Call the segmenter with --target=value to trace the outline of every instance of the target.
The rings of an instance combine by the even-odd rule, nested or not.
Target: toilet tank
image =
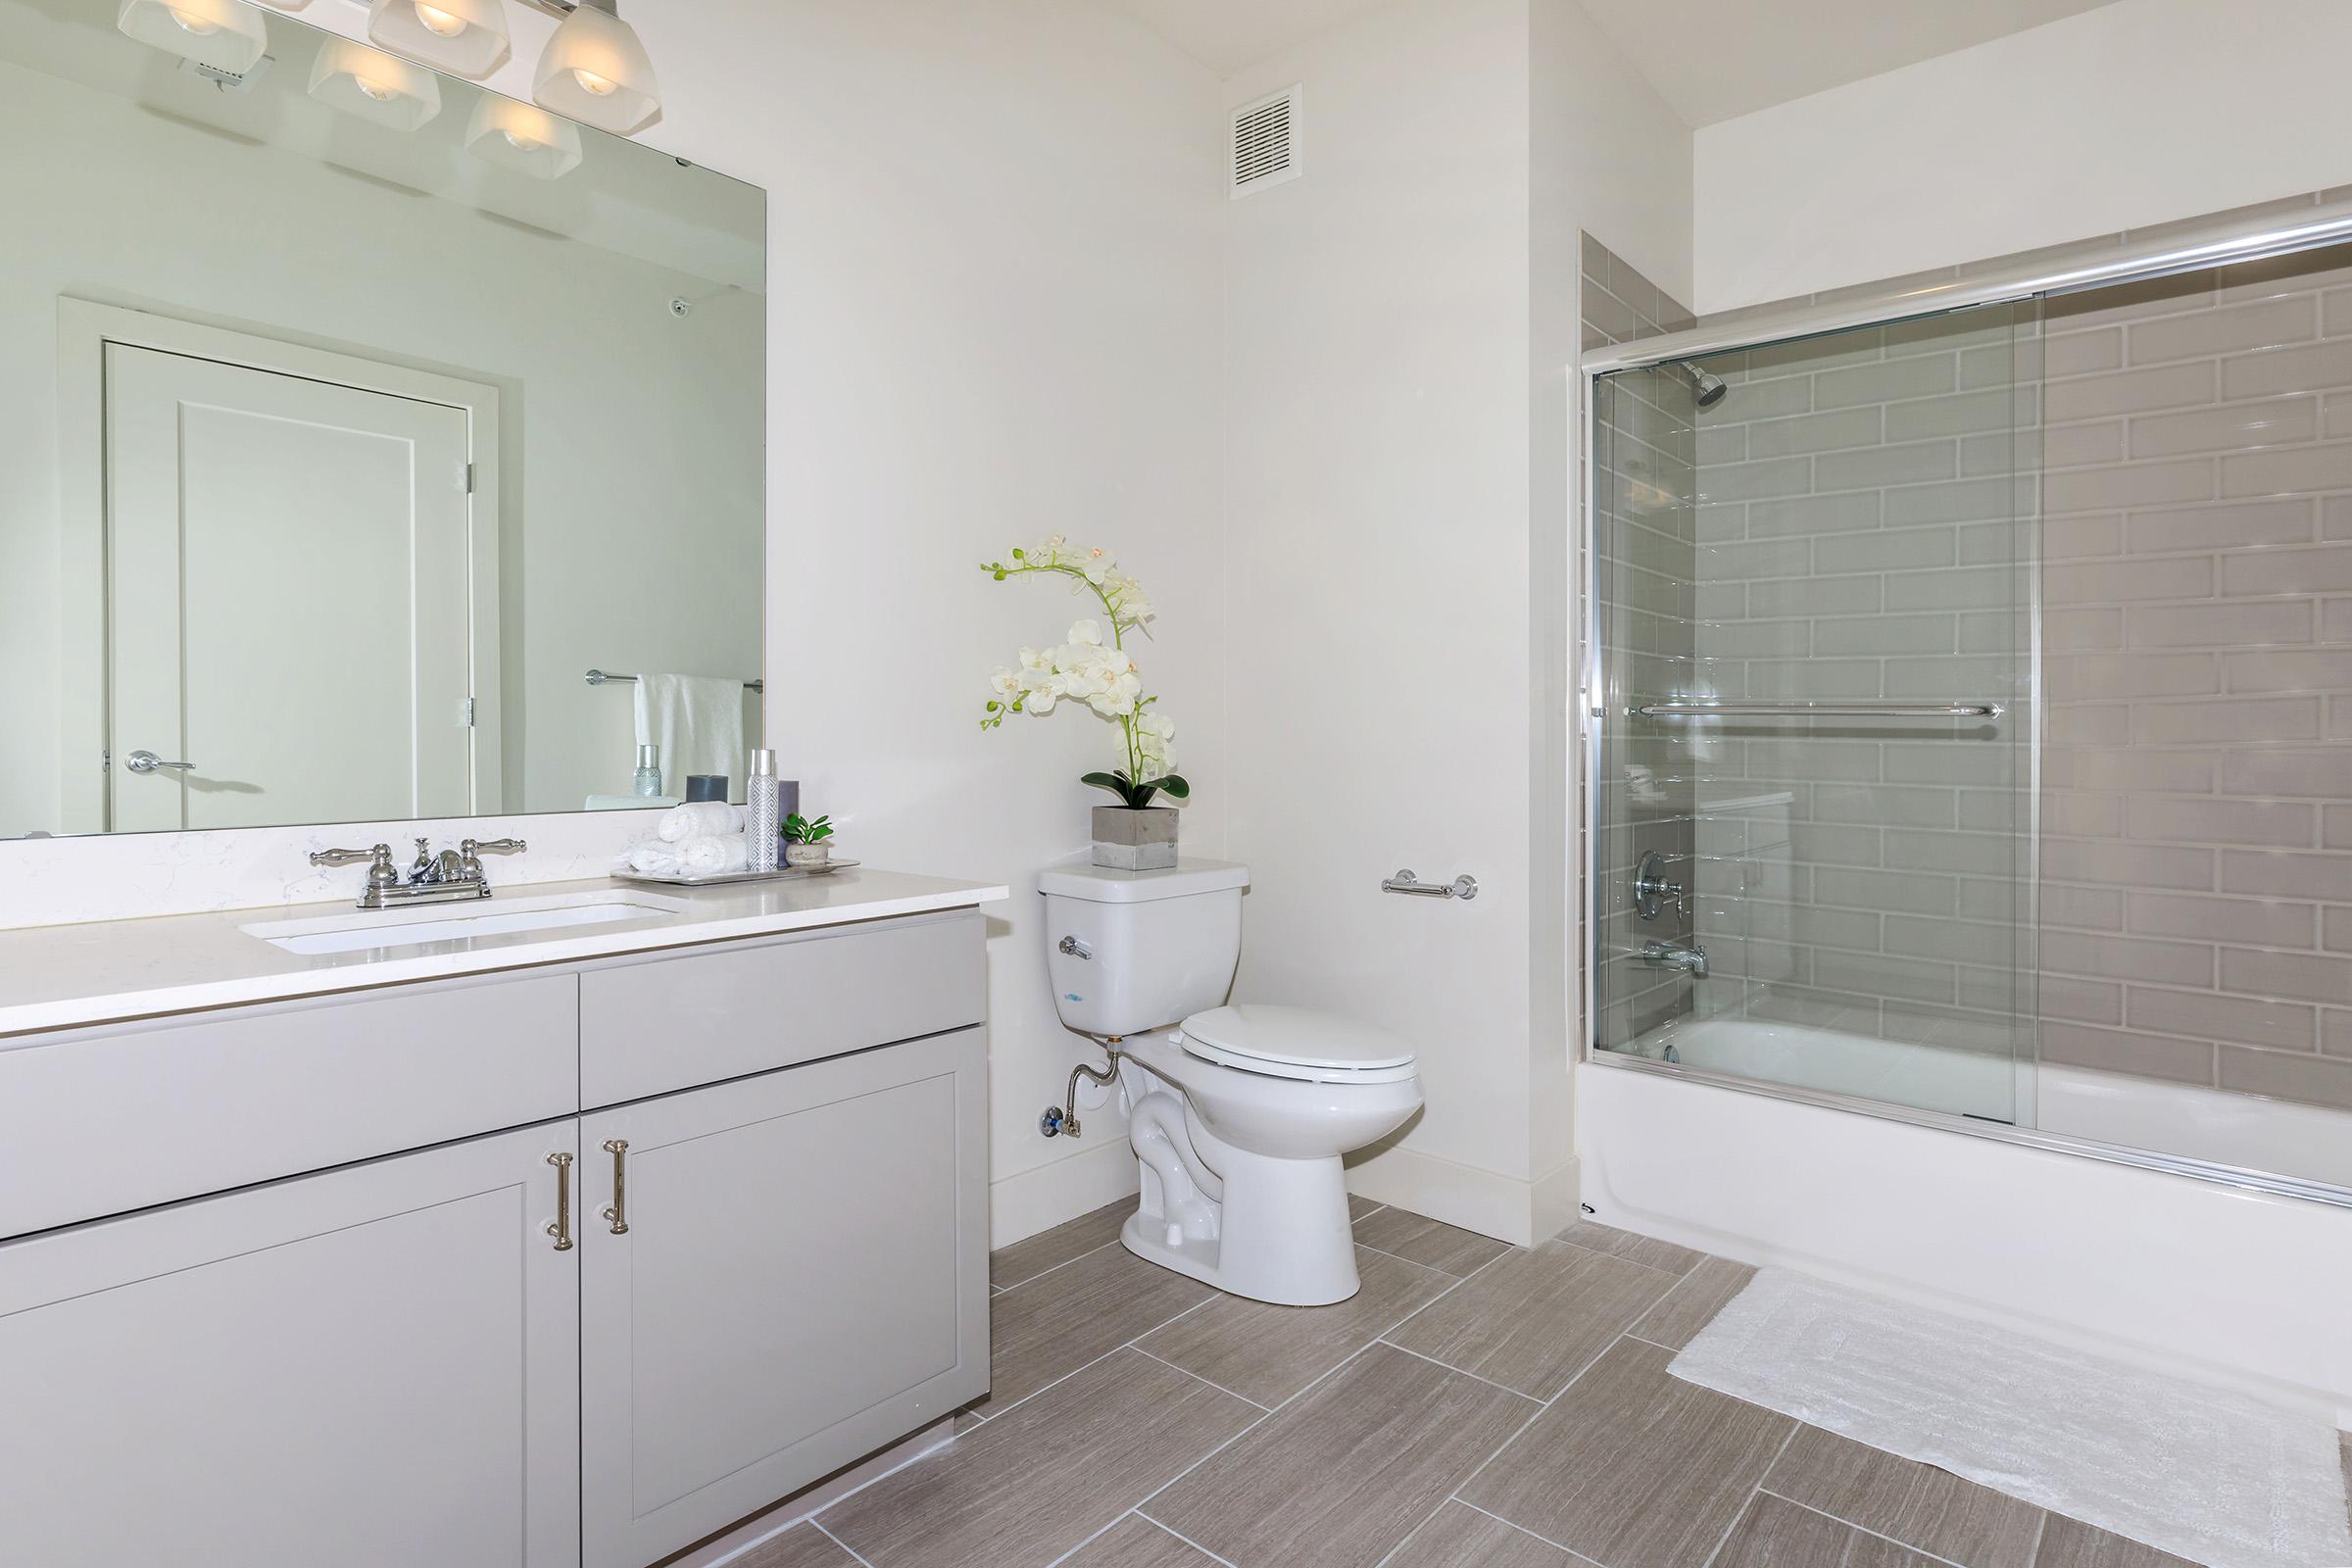
[[[1185,858],[1169,870],[1121,871],[1073,860],[1040,873],[1039,892],[1044,896],[1049,967],[1057,1010],[1065,1026],[1091,1035],[1125,1037],[1167,1025],[1226,1002],[1238,959],[1242,894],[1249,880],[1246,866]]]

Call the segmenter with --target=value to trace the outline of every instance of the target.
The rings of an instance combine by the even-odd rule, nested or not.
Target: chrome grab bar
[[[1736,703],[1662,702],[1627,708],[1627,715],[1655,718],[1786,716],[1790,717],[1891,717],[1998,718],[2005,712],[1998,703],[1902,704],[1873,703]]]
[[[1439,884],[1421,882],[1410,868],[1399,870],[1395,876],[1384,880],[1381,885],[1384,892],[1414,896],[1468,901],[1477,897],[1478,885],[1468,874],[1458,875],[1450,883]]]

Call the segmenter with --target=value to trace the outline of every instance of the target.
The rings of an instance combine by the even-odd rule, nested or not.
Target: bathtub
[[[1753,1020],[1718,1018],[1652,1031],[1630,1053],[1594,1053],[1576,1077],[1582,1200],[1600,1221],[1753,1263],[1780,1263],[2272,1399],[2352,1428],[2352,1335],[2343,1303],[2352,1299],[2352,1114],[1985,1055]],[[1832,1104],[1829,1098],[1884,1096],[1948,1107],[1945,1112]],[[2018,1126],[1962,1115],[2014,1113]]]

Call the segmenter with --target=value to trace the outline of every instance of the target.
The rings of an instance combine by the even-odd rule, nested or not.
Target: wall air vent
[[[1300,172],[1296,140],[1300,87],[1296,85],[1240,107],[1233,112],[1230,195],[1236,199],[1298,177]]]

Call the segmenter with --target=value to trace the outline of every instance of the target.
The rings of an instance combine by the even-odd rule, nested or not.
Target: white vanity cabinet
[[[423,1564],[564,1568],[578,1561],[577,1254],[555,1250],[558,1172],[547,1156],[576,1151],[577,1122],[566,1120],[33,1237],[0,1248],[0,1561],[50,1568],[262,1568],[331,1561],[344,1568],[416,1568]]]
[[[642,1568],[945,1416],[988,1388],[983,919],[969,908],[527,969],[507,975],[0,1041],[0,1086],[42,1090],[10,1116],[40,1135],[1,1171],[0,1312],[0,1563],[59,1568],[267,1568],[331,1560],[341,1568]],[[584,1090],[583,1059],[636,1097],[604,1103]],[[110,1104],[103,1086],[143,1065],[162,1077]],[[470,1093],[480,1120],[452,1140],[453,1108]],[[384,1152],[403,1127],[430,1147]],[[123,1131],[154,1130],[153,1148],[124,1148]],[[227,1152],[209,1146],[206,1127],[233,1132]],[[22,1216],[78,1217],[35,1231]]]

